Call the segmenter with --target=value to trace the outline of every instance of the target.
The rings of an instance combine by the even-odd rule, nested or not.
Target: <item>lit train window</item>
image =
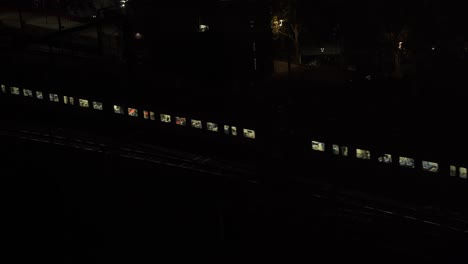
[[[114,105],[114,113],[119,114],[124,114],[124,111],[122,107],[117,105]]]
[[[370,151],[361,149],[356,149],[356,157],[359,159],[364,159],[369,160],[371,159],[371,155]]]
[[[171,123],[171,116],[166,114],[161,114],[160,117],[161,122],[167,123]]]
[[[208,122],[207,123],[207,130],[214,132],[218,132],[218,125],[216,123]]]
[[[399,162],[400,166],[410,168],[415,168],[415,163],[414,159],[406,157],[399,157]]]
[[[101,102],[97,102],[93,101],[93,109],[101,111],[103,110],[103,103]]]
[[[31,97],[32,99],[33,95],[33,91],[28,89],[23,89],[23,95],[26,97]]]
[[[463,167],[460,167],[459,170],[459,177],[465,179],[467,179],[468,177],[468,175],[467,168]]]
[[[73,97],[69,97],[69,101],[70,105],[74,105],[74,98]]]
[[[41,91],[36,91],[36,98],[40,100],[43,100],[44,99],[43,94]]]
[[[89,101],[85,99],[79,99],[79,103],[80,107],[88,108],[89,106]]]
[[[128,108],[128,115],[132,117],[138,117],[138,110],[133,108]]]
[[[149,118],[149,112],[145,110],[144,109],[143,114],[144,119],[148,120]]]
[[[237,127],[233,126],[231,128],[231,132],[232,136],[237,136],[238,135],[237,132]]]
[[[248,129],[244,129],[243,132],[244,137],[252,139],[255,139],[256,137],[255,130]]]
[[[188,125],[187,124],[186,118],[180,117],[176,117],[176,125],[184,126]]]
[[[392,162],[392,155],[390,154],[384,154],[383,156],[378,158],[378,161],[381,163],[391,164]]]
[[[152,121],[156,120],[155,113],[151,111],[150,112],[150,120],[154,120]]]
[[[64,104],[68,104],[68,96],[63,96],[63,100]]]
[[[17,87],[12,87],[10,88],[11,94],[17,95],[20,95],[20,89]]]
[[[59,98],[58,94],[49,94],[49,97],[50,101],[55,102],[59,102]]]
[[[196,120],[192,119],[191,122],[192,127],[199,129],[202,129],[203,128],[202,123],[200,120]]]
[[[332,147],[333,151],[333,154],[336,155],[340,155],[340,149],[339,145],[334,144]]]
[[[341,152],[343,156],[347,157],[349,153],[348,147],[346,146],[342,146],[341,148]]]
[[[426,161],[422,161],[422,167],[424,171],[427,171],[437,173],[439,170],[439,164],[434,162]]]
[[[6,93],[6,86],[2,84],[1,87],[1,89],[2,93]]]
[[[230,126],[226,125],[224,125],[224,132],[226,135],[230,135],[231,131],[230,130]]]
[[[450,165],[450,176],[454,176],[453,177],[457,176],[457,167],[452,165]]]
[[[312,148],[314,151],[318,151],[323,152],[325,151],[325,143],[316,141],[312,141]]]

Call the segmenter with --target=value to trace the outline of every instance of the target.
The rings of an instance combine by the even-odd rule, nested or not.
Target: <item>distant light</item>
[[[322,48],[320,49],[323,54],[325,50],[325,49],[326,48]]]
[[[91,16],[94,18],[96,18],[96,15]]]
[[[282,19],[279,20],[280,24],[279,22],[279,27],[282,27],[283,23],[284,20]]]
[[[399,48],[401,50],[403,47],[403,42],[399,42],[398,50]]]
[[[207,32],[209,30],[209,26],[200,24],[198,30],[198,32]]]
[[[434,44],[432,47],[432,51],[435,51],[436,50],[436,46]]]
[[[140,33],[136,33],[135,35],[135,39],[139,40],[143,38],[143,35]]]
[[[120,0],[120,6],[121,8],[125,8],[126,7],[126,3],[130,0]]]

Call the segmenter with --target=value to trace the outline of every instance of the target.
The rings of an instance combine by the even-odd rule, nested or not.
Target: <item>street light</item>
[[[209,26],[201,24],[200,23],[198,30],[198,32],[207,32],[209,30]]]
[[[125,8],[126,7],[126,3],[130,0],[120,0],[120,6],[121,8]]]

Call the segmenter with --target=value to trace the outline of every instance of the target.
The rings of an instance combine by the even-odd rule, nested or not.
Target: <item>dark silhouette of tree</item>
[[[301,53],[300,36],[302,32],[303,26],[302,21],[298,18],[297,11],[298,6],[297,4],[297,0],[278,0],[273,7],[273,14],[271,22],[271,26],[273,35],[275,39],[285,37],[292,41],[294,46],[295,56],[295,61],[300,64],[301,62]]]
[[[410,35],[410,30],[408,26],[404,25],[403,27],[396,29],[384,31],[382,38],[383,38],[384,46],[389,52],[392,55],[394,64],[394,76],[398,78],[402,77],[401,65],[401,61],[403,57],[407,55],[409,51],[408,47],[409,47],[408,43]]]

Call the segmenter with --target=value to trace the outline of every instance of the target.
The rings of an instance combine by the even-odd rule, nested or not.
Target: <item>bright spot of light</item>
[[[323,54],[325,50],[325,49],[326,48],[322,48],[320,49]]]
[[[209,26],[205,25],[201,25],[203,24],[199,25],[198,32],[205,32],[209,30]]]
[[[121,8],[125,8],[126,7],[126,3],[130,0],[120,0],[120,6]]]
[[[139,40],[143,38],[143,35],[140,33],[136,33],[135,35],[135,39]]]
[[[403,42],[399,42],[398,50],[399,48],[401,50],[403,47]]]

